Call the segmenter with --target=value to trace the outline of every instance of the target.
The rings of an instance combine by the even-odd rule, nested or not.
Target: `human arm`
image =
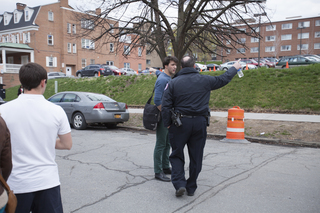
[[[170,76],[168,80],[166,77],[167,76],[160,75],[157,80],[155,84],[154,101],[154,102],[156,106],[160,106],[161,109],[162,99],[162,97],[164,92],[164,88],[165,88],[167,84],[170,79]]]
[[[72,146],[72,141],[71,132],[68,133],[63,135],[58,135],[58,139],[57,137],[56,142],[55,148],[61,150],[66,150],[64,149],[70,150]]]

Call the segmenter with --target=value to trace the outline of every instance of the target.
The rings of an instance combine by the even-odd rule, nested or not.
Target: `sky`
[[[320,16],[320,0],[286,0],[288,1],[280,0],[266,0],[266,10],[269,18],[273,21],[279,21],[284,20],[288,17],[293,17],[298,16],[307,17]],[[0,8],[0,14],[2,14],[6,11],[11,12],[16,8],[16,2],[24,3],[31,7],[39,6],[39,4],[43,5],[57,2],[59,0],[15,0],[17,1],[11,0],[0,0],[1,7]],[[86,5],[85,8],[91,9],[95,9],[95,5],[98,0],[69,0],[69,5],[75,8],[80,6]]]

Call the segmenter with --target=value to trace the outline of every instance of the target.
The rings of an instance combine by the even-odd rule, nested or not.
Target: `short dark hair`
[[[194,67],[195,63],[195,61],[193,57],[191,56],[186,56],[182,58],[181,61],[181,66],[182,68],[189,67]]]
[[[163,68],[165,68],[165,65],[169,65],[170,61],[173,61],[178,64],[178,59],[174,56],[168,56],[164,58],[163,63]]]
[[[41,80],[46,79],[47,79],[47,71],[40,65],[36,63],[27,63],[20,68],[19,73],[19,79],[23,88],[30,91],[31,89],[36,88],[40,85]]]

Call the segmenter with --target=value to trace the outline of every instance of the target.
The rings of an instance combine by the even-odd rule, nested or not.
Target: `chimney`
[[[96,13],[95,11],[96,15],[101,15],[101,8],[96,8]]]
[[[60,7],[64,7],[69,8],[68,0],[59,0],[60,4]]]
[[[24,10],[24,8],[28,5],[21,3],[16,3],[16,6],[17,10]]]

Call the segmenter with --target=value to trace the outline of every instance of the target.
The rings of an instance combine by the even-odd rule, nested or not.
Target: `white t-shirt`
[[[21,94],[18,98],[0,106],[0,112],[7,125],[11,135],[12,157],[13,168],[8,180],[9,187],[16,193],[28,193],[51,188],[60,185],[58,169],[55,159],[55,147],[57,135],[63,135],[71,132],[70,126],[66,115],[64,111],[61,107],[46,100],[43,95]]]

